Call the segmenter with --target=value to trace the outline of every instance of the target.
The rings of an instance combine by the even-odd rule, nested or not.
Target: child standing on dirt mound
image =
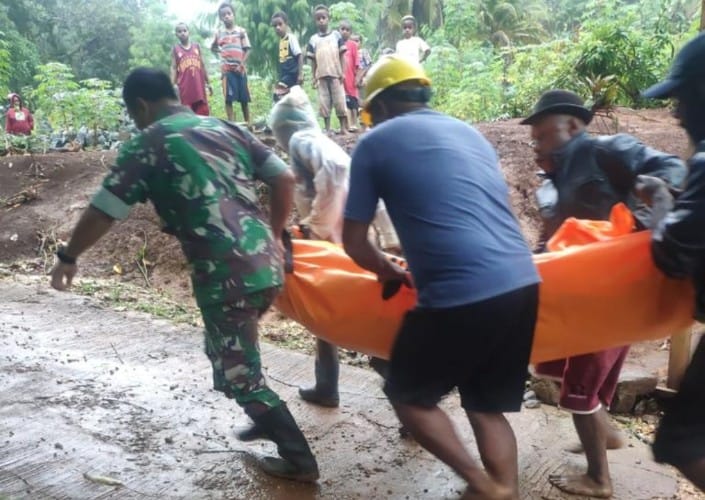
[[[28,108],[23,106],[22,100],[18,94],[13,93],[8,96],[10,103],[10,108],[6,115],[6,123],[5,127],[6,133],[14,135],[29,135],[32,133],[34,124],[32,115]]]
[[[353,132],[357,131],[359,103],[359,95],[357,85],[357,74],[360,68],[360,59],[358,43],[351,39],[352,31],[352,24],[347,20],[340,21],[339,30],[345,42],[346,49],[345,54],[345,63],[344,86],[346,106],[350,113],[349,120],[350,127],[348,131]]]
[[[324,119],[326,133],[330,132],[330,117],[331,107],[336,111],[340,125],[340,134],[347,134],[348,125],[343,84],[345,69],[345,59],[344,54],[347,49],[341,34],[337,31],[329,29],[329,21],[330,17],[328,8],[323,5],[317,5],[314,10],[314,18],[318,32],[311,37],[308,43],[306,57],[311,60],[313,79],[313,84],[318,90],[320,116]]]
[[[224,2],[219,7],[218,12],[219,18],[224,24],[224,29],[217,32],[211,47],[212,51],[220,56],[221,61],[222,83],[225,101],[226,114],[229,121],[234,120],[233,102],[240,102],[244,120],[250,126],[249,104],[250,98],[245,65],[251,46],[245,29],[234,24],[235,17],[234,8],[230,3]]]
[[[288,24],[288,16],[283,12],[279,11],[272,15],[271,24],[280,38],[278,50],[279,72],[278,81],[276,85],[274,97],[275,102],[293,86],[302,84],[303,78],[303,54],[298,39],[295,34],[291,33]]]
[[[321,131],[307,96],[301,87],[296,86],[274,106],[268,122],[279,146],[288,152],[296,178],[295,203],[300,218],[299,223],[307,237],[342,244],[343,213],[348,193],[350,170],[350,157],[342,148]],[[302,399],[325,407],[335,407],[339,406],[338,377],[339,373],[337,347],[318,338],[315,367],[316,383],[313,388],[299,389]],[[383,248],[398,249],[399,241],[383,204],[379,204],[374,223]]]
[[[402,18],[402,30],[403,38],[396,43],[396,54],[404,57],[416,63],[423,63],[430,53],[432,48],[421,38],[415,35],[416,31],[416,21],[413,16],[407,15]]]
[[[200,45],[189,41],[189,27],[184,23],[178,23],[174,31],[179,42],[172,48],[171,63],[171,75],[172,81],[177,87],[181,103],[189,107],[197,114],[206,116],[210,113],[206,91],[212,96],[213,92],[207,72]]]
[[[356,75],[355,82],[358,92],[358,105],[360,97],[364,97],[363,93],[364,85],[364,78],[372,63],[372,58],[368,49],[363,46],[363,37],[359,34],[353,34],[350,39],[357,44],[359,53],[359,69]]]

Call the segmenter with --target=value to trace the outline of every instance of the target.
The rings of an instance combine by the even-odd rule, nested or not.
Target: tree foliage
[[[129,48],[130,58],[130,67],[144,66],[158,68],[168,72],[171,58],[171,49],[177,41],[175,34],[175,21],[166,14],[165,6],[159,3],[155,3],[145,6],[141,23],[130,28],[131,44]]]
[[[517,43],[534,43],[539,42],[546,38],[547,33],[542,23],[549,17],[545,2],[538,0],[475,0],[475,6],[477,10],[479,35],[488,39],[495,45],[499,47],[505,47]]]
[[[73,73],[67,65],[60,63],[50,63],[39,66],[36,78],[37,86],[30,96],[40,111],[38,114],[49,122],[53,129],[67,129],[71,127],[77,128],[81,126],[85,126],[95,131],[99,129],[109,129],[115,127],[122,116],[119,93],[114,90],[110,82],[94,78],[76,82]]]
[[[0,90],[3,94],[7,93],[11,67],[10,62],[10,53],[8,49],[8,44],[4,39],[4,34],[0,31]]]
[[[585,97],[604,98],[619,104],[638,106],[647,104],[640,100],[638,91],[663,76],[675,50],[698,29],[701,0],[461,0],[344,0],[327,4],[331,13],[331,28],[337,28],[340,19],[348,18],[373,54],[394,45],[401,36],[401,17],[410,14],[416,16],[419,34],[428,40],[433,50],[425,65],[434,82],[434,106],[464,119],[481,120],[527,113],[541,92],[556,85],[575,90]],[[100,128],[118,115],[116,89],[131,68],[143,65],[169,69],[171,47],[176,41],[174,33],[175,20],[167,14],[163,0],[0,0],[0,98],[10,91],[20,92],[55,127],[84,124]],[[280,9],[288,15],[290,27],[304,47],[316,29],[312,13],[319,0],[233,0],[236,23],[247,29],[252,46],[248,66],[253,102],[253,116],[264,117],[271,106],[271,82],[277,70],[278,38],[270,24],[271,15]],[[192,40],[207,48],[219,23],[216,11],[222,0],[210,0],[211,11],[190,27]],[[215,81],[220,75],[216,56],[205,55],[210,77]],[[222,96],[217,93],[210,105],[219,117],[223,114]]]
[[[97,78],[117,83],[122,80],[135,60],[153,63],[162,55],[164,42],[174,30],[171,25],[164,35],[158,32],[173,23],[165,14],[163,3],[157,0],[72,0],[70,7],[62,0],[12,0],[4,6],[0,5],[0,30],[6,33],[16,59],[13,63],[13,85],[25,85],[30,83],[36,67],[40,62],[59,61],[68,65],[79,79]],[[136,55],[131,58],[131,46]],[[154,55],[150,60],[150,50]]]
[[[589,25],[574,61],[573,79],[613,76],[623,102],[639,105],[641,99],[640,94],[642,90],[657,82],[665,74],[674,52],[674,47],[669,37],[662,33],[646,33],[639,30],[624,28],[622,22],[606,23],[601,22]]]

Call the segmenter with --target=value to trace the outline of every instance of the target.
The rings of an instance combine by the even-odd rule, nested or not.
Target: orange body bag
[[[694,293],[689,280],[670,280],[654,266],[650,253],[650,231],[631,233],[635,222],[628,209],[620,204],[613,209],[610,221],[588,221],[568,219],[548,243],[549,252],[533,256],[541,277],[539,309],[531,360],[536,363],[669,336],[686,328],[693,322]],[[416,291],[403,286],[389,301],[381,298],[382,287],[375,275],[358,267],[339,246],[321,241],[293,240],[293,273],[287,274],[284,290],[275,303],[281,312],[304,326],[317,336],[338,346],[374,356],[388,359],[404,313],[416,304]]]

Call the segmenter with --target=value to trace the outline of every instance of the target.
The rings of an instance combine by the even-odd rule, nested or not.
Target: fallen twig
[[[123,482],[119,480],[110,477],[104,476],[95,475],[88,473],[83,473],[83,477],[87,480],[100,484],[111,486],[125,486]]]
[[[148,275],[147,263],[146,259],[147,245],[147,234],[143,230],[144,243],[141,249],[138,253],[136,261],[137,266],[145,281],[148,288],[151,288],[151,284]]]
[[[299,387],[297,386],[299,385],[290,383],[278,378],[271,375],[267,374],[267,378],[269,378],[283,385],[284,385],[291,387]]]
[[[121,364],[125,364],[119,353],[112,342],[110,345],[112,348],[117,357],[121,363]]]
[[[247,452],[246,450],[232,449],[212,450],[214,449],[191,449],[191,451],[197,455],[204,454],[227,453],[241,453],[246,454]]]

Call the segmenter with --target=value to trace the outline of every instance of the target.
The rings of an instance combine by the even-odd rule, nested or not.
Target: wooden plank
[[[691,327],[674,335],[671,338],[668,369],[667,386],[670,389],[677,390],[681,382],[686,369],[690,361],[692,353],[691,343],[692,333]]]

